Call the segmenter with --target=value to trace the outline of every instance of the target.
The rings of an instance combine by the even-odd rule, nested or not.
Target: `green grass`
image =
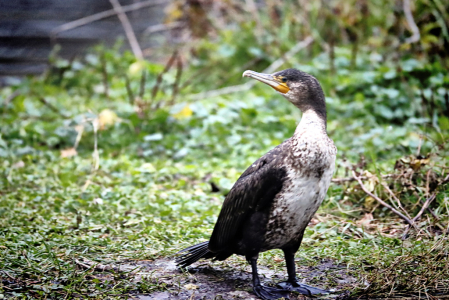
[[[172,255],[183,247],[208,239],[226,193],[244,169],[256,159],[292,135],[301,113],[266,86],[257,85],[249,91],[193,102],[187,102],[189,93],[210,89],[220,69],[210,73],[207,78],[182,91],[174,105],[169,105],[175,75],[168,71],[155,99],[149,100],[149,92],[163,66],[150,62],[143,67],[147,73],[145,104],[129,103],[124,76],[129,76],[135,95],[139,89],[140,74],[128,71],[134,60],[128,52],[121,57],[114,50],[95,51],[70,66],[61,77],[55,72],[43,77],[27,78],[18,86],[4,88],[0,93],[6,99],[16,88],[20,95],[1,105],[0,154],[0,296],[15,299],[126,298],[129,293],[148,293],[166,288],[165,284],[152,280],[135,281],[132,274],[116,272],[101,278],[102,271],[80,268],[76,261],[85,259],[104,264],[133,260],[151,260]],[[412,191],[398,182],[391,187],[411,214],[418,213],[417,199],[426,195],[427,174],[430,170],[440,182],[447,173],[449,119],[443,113],[449,78],[442,67],[428,62],[405,58],[399,62],[401,72],[392,62],[371,66],[368,53],[360,54],[357,69],[350,72],[348,49],[338,48],[336,63],[339,71],[334,76],[327,68],[326,56],[318,56],[306,64],[291,64],[317,76],[326,91],[329,115],[328,130],[339,150],[336,177],[347,177],[350,166],[376,174],[394,174],[395,161],[420,152],[424,156],[432,152],[431,161],[416,170],[414,185],[418,188]],[[434,292],[435,283],[447,286],[449,248],[447,236],[449,190],[446,184],[437,187],[438,196],[431,207],[440,220],[435,220],[425,214],[418,225],[421,232],[411,231],[411,239],[400,240],[405,225],[390,212],[380,207],[353,183],[332,184],[324,204],[319,210],[316,224],[307,229],[303,244],[297,255],[299,264],[313,266],[326,258],[345,265],[357,281],[345,285],[356,295],[386,295],[390,293]],[[274,258],[282,256],[279,250],[262,253],[260,263],[279,270],[285,264]],[[435,101],[432,116],[423,105],[420,92],[424,84]],[[104,93],[100,58],[103,54],[107,58],[108,80],[109,96]],[[366,182],[383,199],[390,197],[379,184]],[[77,144],[77,155],[65,158],[61,151],[72,148]],[[363,225],[359,222],[370,211],[374,214],[374,222]],[[239,74],[232,74],[229,84],[244,83]],[[198,66],[185,70],[186,78],[195,73]],[[337,286],[335,278],[329,277],[326,282],[330,286]],[[100,130],[95,130],[94,122],[100,122]],[[220,189],[214,193],[211,182]],[[236,267],[245,263],[237,260]]]

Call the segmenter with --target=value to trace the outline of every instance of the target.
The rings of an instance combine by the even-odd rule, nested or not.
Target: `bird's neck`
[[[326,134],[326,116],[312,109],[304,110],[301,120],[296,129],[295,132],[294,136],[298,136],[303,134],[306,131],[314,130],[315,131]]]

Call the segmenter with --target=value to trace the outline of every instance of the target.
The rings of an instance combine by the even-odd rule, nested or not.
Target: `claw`
[[[296,281],[296,282],[292,283],[288,281],[284,282],[277,284],[278,287],[288,291],[292,291],[300,293],[300,294],[310,296],[320,294],[327,294],[330,292],[329,291],[314,287],[303,284]]]
[[[272,287],[266,286],[259,284],[261,285],[258,285],[254,286],[254,291],[256,295],[260,298],[264,300],[275,300],[281,298],[289,299],[289,294],[290,294],[288,290]]]

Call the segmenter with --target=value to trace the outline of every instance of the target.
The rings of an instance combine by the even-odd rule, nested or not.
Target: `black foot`
[[[257,285],[253,287],[255,294],[262,299],[267,300],[275,300],[281,298],[289,299],[289,295],[290,293],[288,290],[282,289],[260,285]]]
[[[300,293],[300,294],[310,296],[320,294],[327,294],[330,292],[329,291],[314,287],[304,284],[297,282],[298,281],[291,283],[293,282],[285,281],[287,282],[282,282],[276,285],[279,287],[283,289],[288,291],[292,291]]]

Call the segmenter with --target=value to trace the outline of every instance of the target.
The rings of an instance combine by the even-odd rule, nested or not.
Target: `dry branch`
[[[102,264],[91,261],[84,258],[83,262],[75,258],[75,263],[84,269],[88,270],[91,269],[101,272],[107,271],[118,272],[128,272],[130,271],[135,272],[142,267],[138,267],[132,270],[128,268],[124,268],[107,265]]]
[[[187,96],[190,100],[195,101],[227,94],[249,90],[255,83],[255,81],[251,81],[244,84],[222,88],[205,92],[195,94]],[[272,73],[289,60],[296,54],[301,50],[305,48],[312,43],[314,39],[310,35],[302,41],[299,42],[288,51],[282,58],[278,59],[272,63],[269,67],[262,71],[265,73]]]
[[[170,102],[170,105],[173,105],[175,102],[175,100],[179,90],[179,84],[180,82],[183,69],[183,66],[182,61],[180,56],[178,56],[177,59],[177,70],[175,82],[173,84],[173,89],[172,98]]]
[[[412,218],[411,217],[408,213],[403,207],[401,202],[400,201],[400,200],[393,192],[383,180],[381,183],[382,185],[390,194],[397,203],[397,206],[406,214],[408,218]]]
[[[347,182],[357,181],[357,179],[353,177],[346,177],[342,178],[334,178],[333,177],[332,182],[338,184],[342,183]],[[381,178],[392,178],[400,176],[397,174],[385,174],[387,175],[382,175]],[[358,178],[362,179],[360,180],[365,180],[370,179],[366,176],[359,176]]]
[[[159,32],[173,29],[182,27],[186,24],[184,22],[178,21],[176,22],[174,22],[166,24],[159,24],[150,26],[146,29],[144,30],[143,34],[146,35],[147,35]]]
[[[126,14],[123,9],[118,0],[109,0],[115,11],[123,27],[128,40],[132,50],[134,54],[137,59],[142,60],[143,58],[143,54],[131,24]]]
[[[106,64],[106,60],[105,55],[102,55],[101,58],[101,67],[104,90],[104,93],[106,98],[109,99],[109,89],[108,78],[108,74]]]
[[[434,199],[436,198],[436,194],[434,193],[426,200],[418,214],[414,217],[412,221],[415,222],[418,220],[419,220],[423,213]]]
[[[436,198],[436,194],[434,193],[426,200],[421,209],[415,217],[414,217],[412,221],[413,223],[420,219],[420,218],[424,212],[428,207],[432,201]],[[405,239],[410,228],[410,226],[408,226],[404,232],[403,235],[402,239]]]
[[[420,39],[420,34],[419,29],[416,24],[413,17],[410,6],[410,0],[403,0],[403,8],[406,19],[409,26],[413,34],[413,35],[405,40],[406,43],[414,43],[419,41]]]
[[[418,229],[417,228],[413,222],[413,221],[391,206],[375,195],[368,190],[364,185],[361,178],[356,175],[355,171],[352,171],[353,176],[359,184],[364,192],[368,195],[370,196],[378,202],[385,207],[386,207],[392,211],[402,219],[408,224],[416,229]]]
[[[167,63],[163,71],[160,73],[158,75],[155,86],[153,88],[151,96],[151,99],[154,101],[155,98],[159,89],[159,87],[162,81],[162,75],[169,71],[174,62],[178,55],[178,54],[177,50],[175,50],[170,58]]]
[[[98,13],[85,17],[66,23],[53,29],[51,33],[52,38],[55,38],[57,34],[61,32],[77,28],[78,27],[86,25],[96,21],[116,15],[116,13],[114,9],[109,10]],[[128,12],[140,9],[145,7],[165,4],[168,2],[165,0],[151,0],[149,1],[144,1],[125,6],[121,7],[123,12]]]
[[[447,175],[439,185],[443,185],[449,182],[449,175]]]
[[[139,98],[142,99],[143,99],[143,98],[145,91],[146,76],[146,72],[144,69],[142,72],[140,83],[139,94]]]
[[[127,75],[125,73],[124,78],[125,76],[125,85],[129,101],[129,102],[132,106],[134,103],[135,98],[130,85],[130,81]]]

